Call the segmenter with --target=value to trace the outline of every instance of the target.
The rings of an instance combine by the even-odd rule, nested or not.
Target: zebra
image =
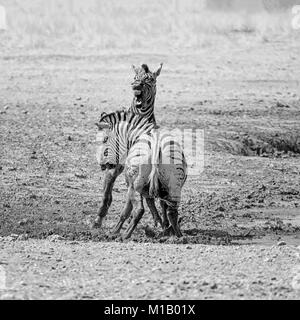
[[[124,239],[130,238],[133,232],[145,212],[143,201],[144,197],[153,216],[157,219],[165,231],[170,230],[178,237],[182,236],[178,223],[178,211],[181,195],[181,190],[186,180],[187,174],[187,163],[180,145],[170,134],[162,130],[158,130],[153,122],[149,122],[147,118],[142,117],[123,110],[108,114],[103,114],[98,124],[99,129],[103,134],[103,163],[108,162],[117,165],[121,164],[125,170],[125,176],[128,187],[126,202],[125,206],[121,213],[118,223],[113,229],[113,233],[119,233],[124,223],[129,217],[134,208],[133,217],[124,235]],[[155,206],[155,198],[159,199],[162,206],[162,220]]]
[[[163,63],[161,63],[159,68],[155,72],[151,72],[146,64],[142,64],[140,68],[132,65],[135,75],[133,83],[131,85],[134,95],[130,108],[128,109],[129,113],[140,116],[146,119],[150,122],[156,124],[154,113],[154,105],[156,93],[156,79],[160,74],[162,69]],[[105,171],[102,202],[98,211],[98,215],[93,224],[93,228],[101,228],[103,217],[105,217],[112,202],[112,190],[117,177],[123,172],[124,168],[121,164],[116,165],[108,163],[101,164],[101,169]]]
[[[156,72],[151,72],[146,64],[142,64],[141,67],[136,67],[132,64],[132,69],[134,70],[135,74],[134,80],[132,84],[132,88],[134,92],[134,97],[131,105],[129,109],[132,113],[148,118],[150,122],[156,123],[154,112],[154,106],[156,94],[156,78],[160,75],[163,64],[162,62]]]

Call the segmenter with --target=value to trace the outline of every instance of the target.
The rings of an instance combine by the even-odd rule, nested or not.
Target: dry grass
[[[5,6],[7,11],[8,31],[0,33],[0,48],[23,48],[36,49],[53,48],[58,49],[85,48],[121,50],[128,49],[150,49],[155,52],[165,50],[180,50],[186,48],[200,48],[213,45],[222,38],[225,42],[228,37],[245,36],[260,40],[268,40],[280,36],[285,36],[292,32],[291,25],[291,13],[286,10],[270,13],[264,10],[245,13],[244,10],[220,12],[205,9],[205,1],[179,0],[162,0],[158,1],[138,0],[63,0],[2,0],[1,4]]]

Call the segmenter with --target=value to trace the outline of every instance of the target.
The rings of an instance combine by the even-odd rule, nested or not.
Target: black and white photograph
[[[132,318],[148,315],[202,317],[196,301],[211,300],[300,300],[300,0],[0,0],[0,300],[104,300],[106,304],[99,309],[99,316],[126,316]],[[142,307],[136,304],[149,301]]]

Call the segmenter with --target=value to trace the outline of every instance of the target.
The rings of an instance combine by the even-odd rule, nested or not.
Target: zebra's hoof
[[[162,233],[163,236],[169,236],[167,237],[172,236],[175,234],[172,226],[169,225],[168,227],[165,227]]]
[[[92,225],[92,228],[101,228],[102,226],[102,219],[99,217],[97,217]]]
[[[124,233],[121,238],[122,238],[123,242],[124,241],[128,240],[131,236],[132,235],[128,233]]]
[[[113,229],[115,230],[112,230],[110,234],[112,235],[110,236],[118,236],[120,234],[120,230]]]

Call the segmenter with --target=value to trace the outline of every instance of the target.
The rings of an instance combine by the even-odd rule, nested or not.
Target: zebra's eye
[[[105,157],[109,156],[108,155],[108,149],[105,149],[104,154]]]
[[[108,136],[107,136],[103,138],[103,143],[106,143],[108,139]]]
[[[151,81],[155,80],[154,79],[153,75],[148,75],[148,76],[147,80]]]

